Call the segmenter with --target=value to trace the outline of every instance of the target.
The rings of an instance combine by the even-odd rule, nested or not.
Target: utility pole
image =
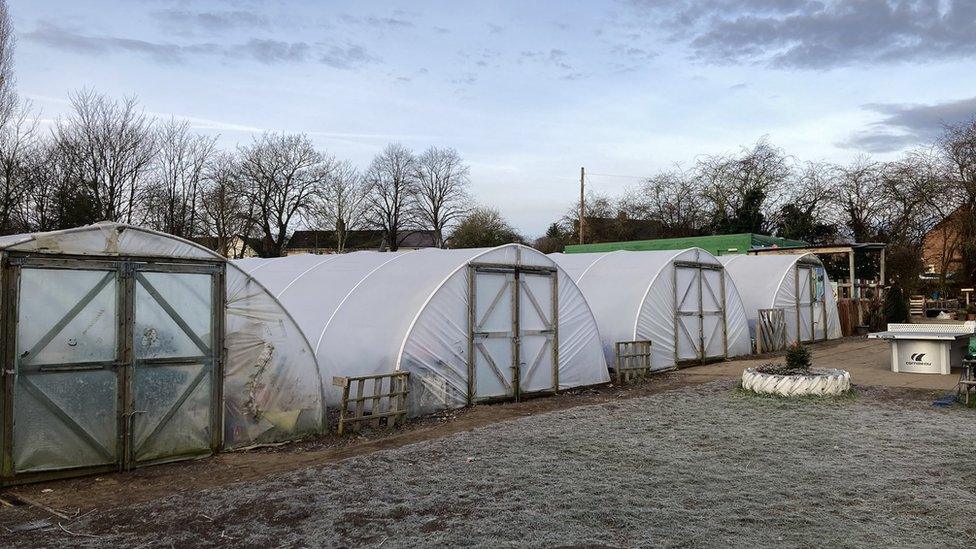
[[[585,167],[580,167],[580,195],[579,218],[579,244],[584,244],[584,203]]]

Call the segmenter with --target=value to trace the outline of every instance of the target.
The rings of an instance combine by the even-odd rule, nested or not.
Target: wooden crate
[[[333,385],[342,387],[343,391],[338,428],[338,435],[343,435],[347,427],[355,431],[360,430],[365,424],[375,428],[383,427],[392,428],[406,420],[407,410],[407,397],[409,390],[409,372],[393,372],[395,373],[349,377],[333,377]]]
[[[615,374],[618,383],[624,383],[636,378],[643,377],[651,372],[651,341],[644,340],[638,341],[615,342],[616,355]]]
[[[781,308],[772,308],[770,309],[758,309],[759,314],[756,326],[756,350],[759,354],[778,351],[786,349],[788,342],[787,327],[785,319],[785,311]]]

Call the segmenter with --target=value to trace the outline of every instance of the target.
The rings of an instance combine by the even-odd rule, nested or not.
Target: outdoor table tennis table
[[[970,338],[976,329],[976,322],[969,321],[961,324],[889,324],[887,331],[868,334],[868,338],[888,340],[891,345],[891,368],[893,372],[949,374],[952,366],[960,366]]]

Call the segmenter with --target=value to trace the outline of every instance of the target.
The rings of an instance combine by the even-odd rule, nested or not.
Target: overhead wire
[[[646,176],[625,175],[621,174],[613,174],[599,173],[587,172],[586,176],[614,177],[618,178],[639,179],[645,179],[648,177]]]

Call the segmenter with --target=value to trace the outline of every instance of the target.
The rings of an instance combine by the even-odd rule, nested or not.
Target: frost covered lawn
[[[71,524],[71,530],[98,537],[72,537],[58,530],[18,534],[12,541],[25,545],[41,543],[154,545],[233,544],[276,546],[587,545],[624,546],[849,546],[853,547],[970,546],[976,542],[976,414],[963,408],[933,409],[923,400],[882,398],[872,393],[830,401],[797,401],[745,396],[722,381],[645,397],[565,410],[497,424],[463,434],[352,459],[330,467],[312,469],[111,511],[99,511]]]

